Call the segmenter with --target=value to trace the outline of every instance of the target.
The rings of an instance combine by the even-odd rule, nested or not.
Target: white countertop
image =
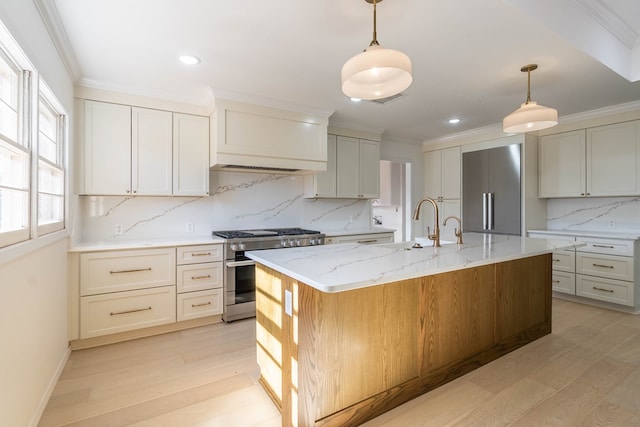
[[[220,244],[224,243],[224,239],[210,236],[198,236],[200,237],[180,238],[164,238],[152,239],[112,241],[103,241],[81,242],[71,244],[68,252],[87,252],[92,251],[115,250],[141,249],[150,248],[197,245],[216,244]]]
[[[566,230],[559,230],[547,229],[539,230],[533,229],[528,231],[529,233],[550,234],[559,235],[587,237],[606,238],[626,240],[636,240],[640,239],[640,233],[622,232],[596,231],[588,231]]]
[[[427,246],[417,250],[412,248],[413,242],[396,243],[372,245],[363,245],[354,243],[256,251],[247,252],[246,255],[262,264],[324,292],[338,292],[441,273],[548,253],[558,249],[576,247],[584,244],[570,241],[524,238],[513,236],[487,235],[479,233],[465,233],[463,237],[464,243],[460,248],[456,243],[443,245],[440,249]]]

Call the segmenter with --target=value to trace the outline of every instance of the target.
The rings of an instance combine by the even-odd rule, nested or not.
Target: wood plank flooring
[[[411,401],[365,424],[369,427],[388,426],[640,426],[640,317],[561,300],[553,299],[553,333],[448,384]],[[273,427],[282,425],[280,414],[257,382],[258,374],[255,351],[255,320],[249,319],[228,324],[219,324],[91,349],[73,351],[38,426],[160,426],[175,427],[206,426]]]

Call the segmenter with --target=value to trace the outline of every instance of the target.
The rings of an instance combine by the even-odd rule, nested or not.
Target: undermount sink
[[[416,237],[414,240],[415,243],[418,243],[424,247],[428,247],[433,246],[433,241],[429,239],[426,237]],[[440,243],[442,245],[453,244],[457,244],[456,243],[455,241],[442,240],[441,238]]]

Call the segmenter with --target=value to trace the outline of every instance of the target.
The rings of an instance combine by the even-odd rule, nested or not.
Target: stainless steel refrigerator
[[[463,153],[462,165],[463,173],[463,231],[503,234],[521,235],[521,144],[512,145],[477,151]]]

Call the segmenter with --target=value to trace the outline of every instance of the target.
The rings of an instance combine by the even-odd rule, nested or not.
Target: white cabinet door
[[[172,195],[172,116],[171,112],[133,107],[132,112],[132,133],[131,158],[132,192],[137,195]]]
[[[587,129],[587,195],[594,196],[627,196],[640,194],[640,120]]]
[[[380,193],[380,150],[379,143],[374,141],[360,140],[359,143],[359,183],[360,189],[358,197],[362,198],[373,199],[378,198]]]
[[[181,196],[203,196],[208,195],[209,189],[209,118],[177,113],[173,113],[173,194]]]
[[[585,143],[585,130],[569,132],[541,137],[539,144],[539,197],[579,197],[585,195],[586,158]]]
[[[426,152],[425,155],[425,195],[432,198],[455,199],[459,199],[461,191],[461,152],[460,147],[451,147],[451,148]]]
[[[440,198],[442,191],[442,150],[437,150],[433,151],[425,152],[425,166],[424,164],[425,172],[425,195],[432,198]]]
[[[86,194],[113,195],[123,195],[130,194],[131,188],[131,107],[122,105],[90,101],[85,101],[84,106],[84,142],[83,149],[84,173],[81,193]]]
[[[359,140],[355,138],[339,136],[337,138],[337,190],[336,195],[340,198],[358,198],[360,193],[359,190],[360,168],[360,157]]]
[[[441,165],[442,173],[442,187],[441,196],[445,199],[459,199],[461,196],[461,152],[460,147],[454,147],[442,150],[442,161]]]

